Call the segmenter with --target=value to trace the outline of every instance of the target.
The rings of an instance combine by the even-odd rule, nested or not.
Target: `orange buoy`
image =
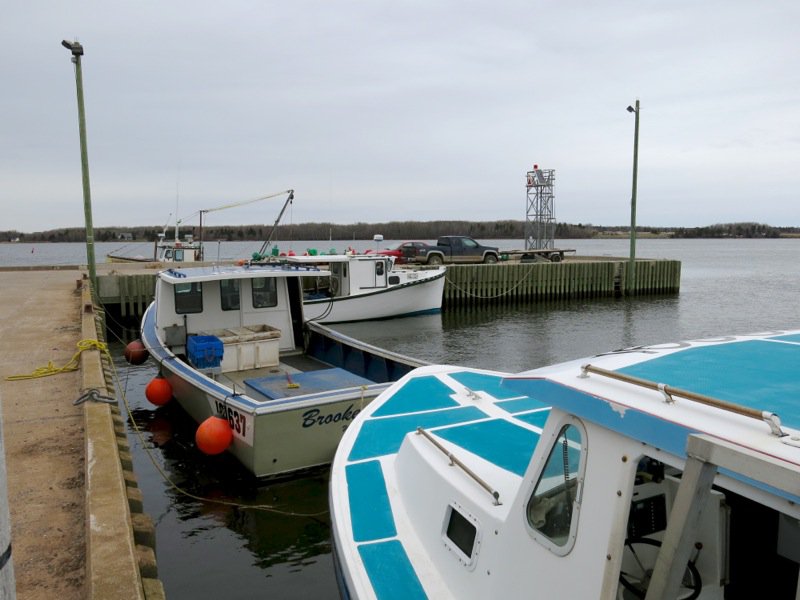
[[[220,417],[212,416],[201,423],[196,432],[195,437],[196,444],[200,450],[206,454],[213,455],[219,454],[227,449],[230,445],[233,439],[233,432],[227,420]]]
[[[153,405],[161,406],[169,402],[172,397],[172,389],[170,384],[167,380],[160,376],[157,376],[148,383],[145,390],[145,396]]]
[[[140,365],[146,361],[149,355],[147,350],[141,340],[134,340],[127,344],[124,351],[124,357],[129,364],[136,365]]]
[[[238,259],[236,262],[237,266],[243,266],[246,264],[246,260],[244,259]]]

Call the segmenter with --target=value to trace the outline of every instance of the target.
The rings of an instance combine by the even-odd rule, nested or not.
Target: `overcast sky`
[[[0,28],[3,38],[0,143],[0,230],[36,231],[84,225],[75,71],[61,40],[79,40],[86,50],[82,60],[94,226],[163,225],[177,216],[195,224],[194,212],[293,188],[297,198],[282,222],[330,221],[336,223],[453,219],[526,219],[525,175],[534,163],[556,172],[554,213],[558,222],[622,225],[629,223],[635,118],[625,108],[641,99],[637,223],[655,226],[692,226],[751,220],[778,226],[800,226],[800,5],[799,1],[508,1],[241,1],[172,0],[41,2],[5,2]],[[209,214],[208,224],[273,223],[281,206],[281,198]]]

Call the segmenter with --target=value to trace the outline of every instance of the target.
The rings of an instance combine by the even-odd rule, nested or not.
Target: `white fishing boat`
[[[134,263],[151,262],[174,263],[191,263],[203,261],[203,244],[190,234],[186,234],[183,240],[180,239],[176,225],[175,235],[174,239],[167,239],[165,232],[159,233],[158,238],[154,244],[152,256],[143,256],[139,255],[129,256],[124,254],[125,246],[107,254],[107,262],[118,263]]]
[[[448,366],[426,366],[405,376],[365,409],[345,433],[331,469],[330,498],[335,561],[343,598],[454,598],[707,599],[798,599],[800,530],[800,332],[793,331],[633,348],[515,375]]]
[[[441,311],[446,269],[442,267],[427,269],[396,268],[393,256],[344,254],[336,255],[286,257],[292,264],[310,264],[326,266],[331,272],[327,279],[319,279],[323,285],[305,290],[304,309],[306,319],[322,323],[332,323],[382,319],[436,313]]]
[[[219,415],[228,421],[233,435],[228,450],[257,477],[282,476],[313,467],[329,464],[341,435],[353,418],[381,391],[422,362],[358,342],[315,323],[303,323],[301,277],[313,275],[324,276],[328,273],[308,266],[269,263],[168,269],[157,274],[154,301],[147,309],[141,325],[142,343],[159,365],[160,374],[168,384],[169,392],[199,424]]]

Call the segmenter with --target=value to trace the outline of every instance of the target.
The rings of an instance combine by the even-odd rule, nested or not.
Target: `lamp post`
[[[94,240],[92,219],[91,200],[89,178],[85,116],[82,81],[81,58],[84,52],[82,45],[76,41],[72,42],[63,39],[62,45],[70,51],[72,55],[71,61],[75,64],[75,69],[79,123],[79,127],[84,205],[86,236],[87,259],[93,298],[97,291],[97,283],[95,265]]]
[[[627,290],[629,295],[634,294],[636,279],[635,250],[636,240],[636,210],[637,188],[638,156],[638,145],[640,104],[638,98],[635,102],[635,108],[631,106],[626,107],[628,112],[634,113],[635,117],[634,147],[633,152],[633,166],[632,185],[631,208],[630,245],[629,272]]]

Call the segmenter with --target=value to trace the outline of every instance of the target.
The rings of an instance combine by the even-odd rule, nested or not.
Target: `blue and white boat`
[[[365,409],[344,434],[331,468],[330,501],[336,568],[343,598],[483,598],[670,599],[797,598],[800,555],[800,332],[793,331],[632,348],[515,375],[449,366],[425,366],[401,378]]]
[[[391,384],[423,362],[360,342],[304,319],[301,279],[313,276],[327,277],[330,273],[313,267],[276,263],[249,263],[238,266],[229,265],[166,269],[157,275],[154,302],[146,309],[141,326],[142,343],[158,363],[161,376],[166,379],[176,400],[199,424],[214,416],[228,419],[234,436],[228,450],[259,479],[285,476],[330,463],[343,432],[358,412]]]

